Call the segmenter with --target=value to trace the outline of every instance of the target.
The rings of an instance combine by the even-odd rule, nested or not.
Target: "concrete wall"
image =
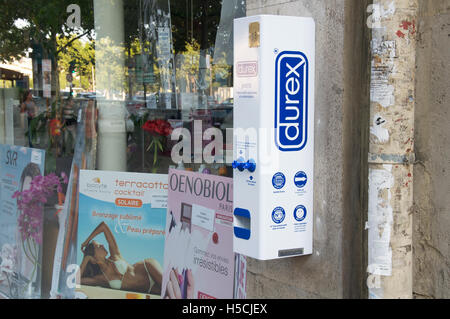
[[[333,1],[329,0],[294,0],[290,1],[270,0],[247,0],[247,16],[259,14],[291,15],[313,17],[316,22],[315,162],[314,237],[314,255],[271,261],[259,261],[249,258],[247,278],[247,298],[356,298],[365,296],[365,261],[363,224],[367,189],[367,150],[369,114],[368,82],[369,72],[369,48],[366,7],[368,1],[354,0]]]
[[[450,0],[421,0],[419,8],[417,62],[416,76],[415,140],[416,146],[416,164],[414,168],[414,208],[413,223],[414,227],[413,244],[413,293],[416,298],[450,298],[450,161],[450,87],[449,83],[450,65]]]

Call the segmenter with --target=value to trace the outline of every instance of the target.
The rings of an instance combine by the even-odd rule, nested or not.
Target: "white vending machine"
[[[258,15],[234,20],[234,116],[233,165],[234,251],[253,258],[264,260],[312,254],[313,216],[314,142],[314,82],[315,60],[315,24],[312,18],[284,16]]]

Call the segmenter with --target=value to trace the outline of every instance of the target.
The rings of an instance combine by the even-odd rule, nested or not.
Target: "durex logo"
[[[237,63],[236,72],[238,77],[256,77],[258,74],[258,65],[256,61],[246,61],[244,62],[239,62]]]
[[[302,52],[284,51],[277,56],[276,62],[275,85],[276,89],[275,96],[275,142],[278,148],[282,151],[300,151],[306,146],[307,140],[308,86],[308,77],[309,65],[307,57]]]

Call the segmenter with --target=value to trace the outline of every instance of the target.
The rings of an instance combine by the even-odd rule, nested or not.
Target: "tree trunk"
[[[55,99],[58,100],[60,95],[60,82],[59,77],[58,62],[57,57],[56,57],[52,59],[52,93],[54,89],[55,95]]]
[[[132,78],[131,74],[132,70],[130,66],[131,64],[131,44],[129,41],[127,50],[128,52],[128,58],[127,62],[128,72],[128,98],[131,102],[133,94],[132,89]]]
[[[50,47],[52,52],[50,53],[50,57],[52,61],[52,70],[51,74],[52,78],[51,80],[52,86],[52,96],[54,91],[55,92],[54,96],[55,100],[58,100],[60,95],[60,83],[59,79],[58,60],[58,56],[56,34],[55,32],[52,32],[51,40],[51,44]]]

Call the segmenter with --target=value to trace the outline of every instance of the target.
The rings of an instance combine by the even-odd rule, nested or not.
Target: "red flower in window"
[[[163,145],[162,141],[165,137],[169,136],[172,132],[172,127],[168,121],[161,119],[154,120],[150,120],[144,123],[142,129],[147,132],[152,136],[152,140],[147,149],[148,152],[152,147],[154,152],[153,164],[156,165],[158,154],[158,150],[163,151]]]
[[[172,128],[169,122],[165,120],[159,119],[155,120],[150,120],[145,123],[142,128],[144,130],[154,135],[157,134],[157,135],[166,136],[170,135],[172,132]]]

